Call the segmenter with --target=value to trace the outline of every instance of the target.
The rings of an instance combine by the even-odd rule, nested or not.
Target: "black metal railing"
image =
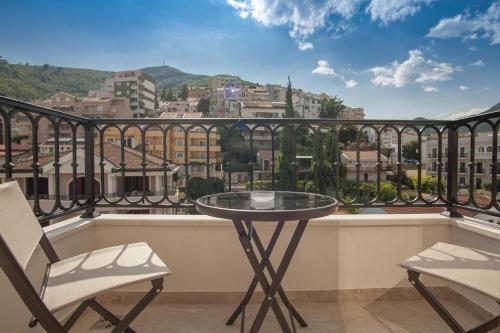
[[[3,165],[0,170],[0,180],[17,179],[29,194],[33,209],[42,222],[82,211],[84,216],[92,216],[97,209],[171,208],[176,211],[193,208],[193,199],[206,192],[264,189],[321,192],[337,197],[343,208],[383,207],[444,207],[454,216],[459,209],[500,216],[497,198],[497,149],[493,149],[491,160],[491,182],[479,191],[475,187],[475,136],[485,131],[491,133],[492,146],[497,147],[500,112],[456,120],[369,120],[274,118],[270,119],[188,118],[92,119],[36,106],[0,96],[0,136],[5,146]],[[470,146],[468,184],[468,194],[458,187],[459,141],[468,135]],[[407,164],[403,155],[403,137],[411,132],[418,145],[416,163]],[[59,130],[63,125],[70,129],[71,151],[60,152],[59,143],[64,134]],[[390,131],[398,142],[396,150],[391,152],[382,145],[381,135],[387,136]],[[39,146],[50,138],[54,143],[53,155],[41,154]],[[258,165],[257,152],[268,151],[267,171]],[[425,142],[437,145],[437,154],[423,154]],[[16,155],[16,142],[31,146],[28,153]],[[85,147],[77,146],[77,138],[85,138]],[[175,140],[184,140],[181,149]],[[410,170],[415,175],[411,180],[408,174]],[[426,170],[436,171],[426,176]],[[431,163],[425,157],[435,158]]]

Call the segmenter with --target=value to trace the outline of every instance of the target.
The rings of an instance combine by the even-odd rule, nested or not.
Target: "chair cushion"
[[[44,301],[49,309],[54,312],[74,303],[90,299],[104,292],[138,282],[156,279],[171,274],[170,270],[146,243],[135,243],[101,249],[80,255],[54,263],[50,265],[46,287],[42,296]]]
[[[431,247],[408,259],[400,263],[400,266],[406,269],[440,278],[479,292],[500,302],[500,253],[495,253],[444,243],[437,243]]]

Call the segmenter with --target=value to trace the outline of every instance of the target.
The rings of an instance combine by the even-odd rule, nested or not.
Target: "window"
[[[478,162],[477,165],[477,173],[482,173],[484,172],[483,168],[483,164],[482,162]]]
[[[465,162],[460,162],[459,172],[466,172],[465,170],[466,166],[465,168]]]
[[[432,148],[432,157],[436,157],[437,155],[437,148]]]
[[[478,149],[478,153],[484,153],[485,151],[484,147],[482,146],[481,145]]]
[[[492,146],[487,146],[487,147],[486,151],[490,153],[492,152]]]
[[[176,158],[184,158],[184,153],[182,152],[176,152],[175,155]]]
[[[176,140],[175,142],[176,146],[184,146],[184,140]]]
[[[461,187],[465,186],[465,177],[460,177],[459,180],[459,184]]]

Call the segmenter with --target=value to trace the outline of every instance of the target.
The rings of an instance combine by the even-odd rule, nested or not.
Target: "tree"
[[[172,89],[169,89],[166,96],[166,101],[176,101],[176,97],[175,99]]]
[[[183,100],[187,100],[188,96],[188,89],[186,84],[185,83],[182,87],[181,91],[179,92],[178,97]]]
[[[154,106],[155,110],[158,110],[159,108],[158,96],[156,95],[155,94],[154,102]]]
[[[163,88],[162,90],[161,97],[161,101],[167,101],[167,93],[166,88]]]
[[[418,160],[418,142],[416,141],[410,141],[402,146],[402,153],[403,157],[407,159],[411,159]]]
[[[338,98],[336,96],[332,98],[326,98],[321,101],[321,105],[320,118],[338,118],[345,107],[342,100]]]
[[[197,106],[197,111],[199,112],[203,112],[201,113],[206,114],[210,112],[210,101],[207,99],[200,99]]]
[[[279,186],[280,190],[294,190],[294,166],[292,163],[294,159],[293,156],[293,141],[294,139],[292,129],[285,126],[281,132],[279,140],[281,153],[277,159]],[[290,78],[288,78],[288,85],[286,94],[285,117],[290,118],[294,118],[295,115],[292,98],[293,92]]]
[[[207,195],[217,193],[224,192],[224,184],[223,180],[215,177],[205,178],[197,177],[193,177],[188,179],[187,186],[187,193],[188,197],[192,200],[196,200],[201,197]]]

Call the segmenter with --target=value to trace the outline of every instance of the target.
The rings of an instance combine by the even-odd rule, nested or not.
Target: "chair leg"
[[[89,301],[89,306],[95,311],[103,317],[103,318],[107,320],[114,326],[118,325],[120,323],[120,319],[117,317],[115,315],[105,308],[94,299],[93,299]],[[129,333],[136,333],[134,330],[129,327],[127,328],[126,328],[124,332]]]
[[[68,318],[63,327],[65,331],[69,331],[73,326],[76,322],[77,320],[83,313],[89,305],[89,301],[87,300],[80,304],[77,309],[73,312],[69,318]]]
[[[151,281],[153,287],[127,314],[116,326],[112,331],[112,333],[117,333],[125,331],[129,325],[153,300],[161,291],[163,288],[163,278],[159,278],[161,279],[156,279]]]
[[[467,333],[462,327],[451,315],[444,307],[434,296],[422,283],[419,279],[419,273],[414,271],[408,270],[408,280],[424,298],[434,309],[438,314],[447,324],[455,333]]]

